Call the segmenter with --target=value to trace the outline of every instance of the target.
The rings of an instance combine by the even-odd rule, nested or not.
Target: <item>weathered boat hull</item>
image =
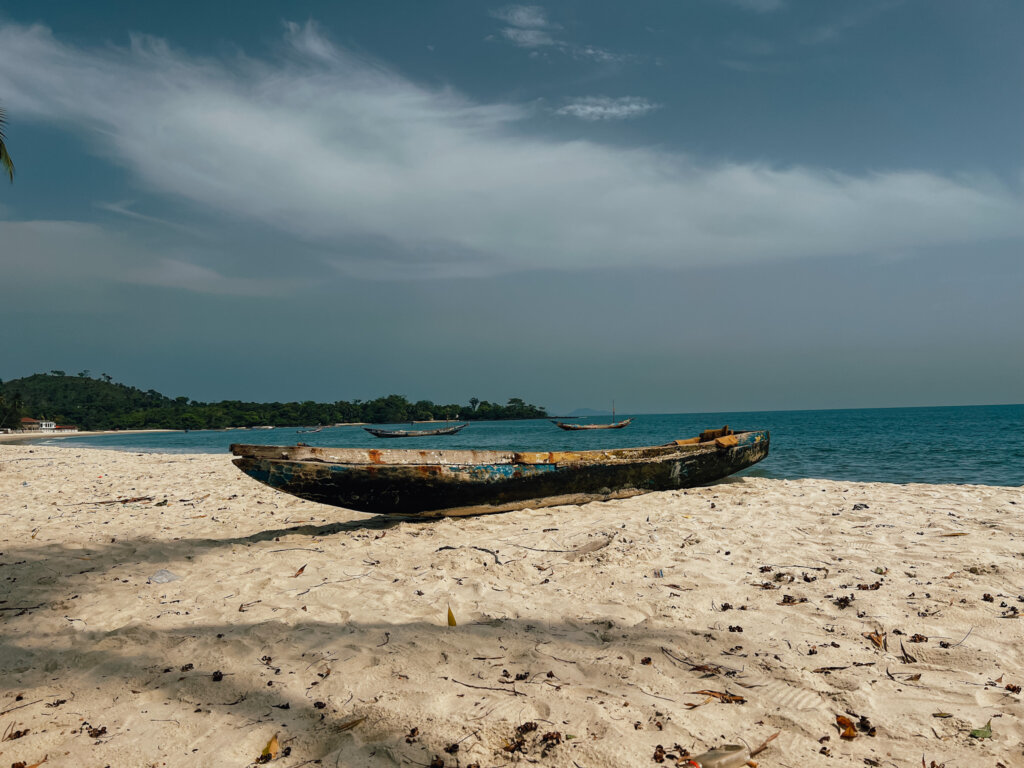
[[[375,450],[233,445],[234,463],[249,476],[272,487],[305,499],[374,514],[432,517],[479,514],[623,498],[639,494],[708,484],[757,463],[769,453],[769,432],[754,431],[680,441],[663,446],[602,451],[560,452],[532,452]]]

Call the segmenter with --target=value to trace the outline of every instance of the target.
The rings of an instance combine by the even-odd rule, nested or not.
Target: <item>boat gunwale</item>
[[[659,445],[577,451],[508,451],[461,449],[402,449],[336,448],[320,446],[275,446],[244,444],[232,444],[229,449],[233,455],[249,459],[378,468],[410,466],[475,467],[490,465],[575,464],[613,464],[642,463],[668,460],[677,455],[691,455],[698,452],[721,450],[725,446],[717,442],[718,438],[714,437],[704,441],[692,442],[699,439],[681,440]],[[767,438],[768,430],[744,430],[730,433],[737,438],[747,435],[763,434]]]

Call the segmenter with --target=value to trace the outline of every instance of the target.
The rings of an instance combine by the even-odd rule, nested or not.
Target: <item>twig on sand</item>
[[[640,692],[652,697],[655,698],[675,703],[675,700],[670,698],[648,692],[639,686],[635,686]]]
[[[32,606],[14,606],[4,607],[0,606],[0,611],[26,611],[31,610],[42,607],[45,604],[40,604]]]
[[[701,670],[705,667],[712,667],[719,670],[726,670],[735,674],[740,674],[743,670],[729,667],[718,663],[703,665],[686,658],[675,655],[665,647],[661,647],[662,652],[671,659],[677,662],[689,665],[692,670]]]
[[[40,699],[15,706],[0,712],[0,717],[14,711],[40,702],[45,699]]]
[[[142,496],[138,497],[116,499],[95,501],[80,502],[79,504],[84,504],[103,505],[121,503],[123,504],[139,502],[153,501],[155,497],[151,496]],[[70,506],[77,506],[77,504],[71,504]]]
[[[966,635],[957,643],[950,646],[951,648],[956,647],[962,644],[970,635],[973,631],[973,625],[968,631]]]
[[[496,564],[501,565],[502,563],[499,559],[496,551],[491,550],[483,547],[472,546],[472,548],[490,554],[494,557]]]
[[[825,567],[814,566],[795,564],[791,565],[771,564],[765,564],[775,568],[797,568],[822,571],[829,573],[829,568]]]
[[[752,758],[758,754],[766,749],[769,743],[776,739],[781,733],[780,731],[767,738],[760,746],[750,752],[750,757]]]
[[[483,686],[478,686],[464,683],[453,678],[446,678],[453,682],[466,687],[477,689],[496,691],[510,694],[518,696],[526,696],[528,695],[513,688],[509,689]]]
[[[533,551],[548,553],[567,553],[574,552],[577,550],[567,549],[542,549],[508,542],[513,546]]]

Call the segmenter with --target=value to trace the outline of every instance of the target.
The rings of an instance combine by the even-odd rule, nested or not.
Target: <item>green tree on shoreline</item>
[[[0,413],[15,429],[21,415],[44,416],[60,424],[73,425],[85,430],[158,428],[163,429],[199,429],[260,426],[306,426],[353,422],[394,423],[431,419],[489,420],[547,418],[545,409],[525,403],[521,398],[510,398],[506,406],[479,400],[476,406],[420,400],[412,403],[402,395],[394,394],[366,401],[258,403],[229,400],[211,403],[199,402],[186,397],[170,398],[152,389],[145,391],[108,380],[108,375],[92,378],[87,370],[71,377],[61,369],[0,383]]]

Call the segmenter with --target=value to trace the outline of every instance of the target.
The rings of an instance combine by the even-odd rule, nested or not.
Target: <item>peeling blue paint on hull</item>
[[[549,454],[551,460],[544,460],[544,454],[503,454],[500,462],[445,462],[447,452],[441,451],[427,463],[418,463],[402,455],[416,452],[368,452],[365,460],[330,461],[331,449],[232,446],[238,468],[261,483],[302,498],[367,513],[433,517],[487,513],[622,498],[648,492],[678,489],[711,483],[756,463],[769,453],[769,433],[763,431],[732,433],[727,446],[712,442],[610,451]],[[344,454],[357,453],[352,449],[337,449]],[[529,456],[522,461],[509,457]]]

